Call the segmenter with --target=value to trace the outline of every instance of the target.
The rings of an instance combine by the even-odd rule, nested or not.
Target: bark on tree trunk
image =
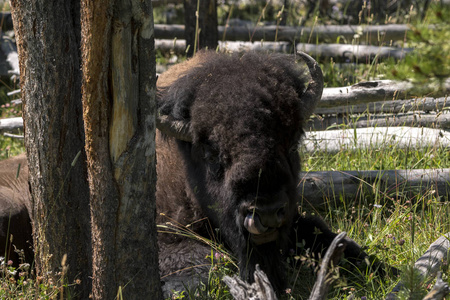
[[[55,1],[13,0],[11,6],[19,54],[25,135],[25,143],[27,150],[32,200],[32,209],[34,240],[37,273],[55,282],[62,277],[56,273],[61,271],[70,285],[77,277],[83,284],[74,286],[76,295],[85,299],[89,298],[90,286],[90,226],[89,197],[85,159],[81,100],[80,43],[80,11],[79,2],[67,0]],[[64,266],[60,265],[67,253]],[[78,156],[76,163],[71,163]]]
[[[184,34],[186,42],[186,45],[190,45],[187,53],[188,57],[192,56],[198,49],[206,48],[215,50],[218,44],[218,38],[217,5],[217,0],[184,0],[185,16],[185,27],[186,29]],[[196,33],[198,28],[198,34]]]
[[[160,299],[161,295],[158,267],[155,215],[155,186],[156,182],[155,161],[155,86],[156,82],[152,10],[150,1],[121,1],[106,0],[95,1],[82,1],[82,15],[83,89],[83,104],[86,133],[86,147],[91,198],[93,261],[93,299],[114,299],[119,287],[123,289],[122,294],[125,299],[141,299],[145,297]]]
[[[85,300],[91,296],[95,299],[114,299],[120,286],[123,290],[121,295],[127,299],[161,298],[157,252],[155,216],[155,86],[156,82],[152,10],[150,1],[83,1],[81,7],[79,1],[11,1],[19,52],[21,81],[24,109],[24,124],[29,167],[37,273],[55,282],[61,278],[71,283],[77,278],[83,281],[72,294]]]

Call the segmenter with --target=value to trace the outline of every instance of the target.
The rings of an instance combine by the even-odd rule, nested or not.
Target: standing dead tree
[[[114,299],[118,288],[122,288],[123,297],[127,299],[141,299],[145,295],[158,299],[162,297],[159,278],[156,229],[155,186],[156,188],[155,121],[156,103],[155,99],[156,81],[152,7],[150,1],[121,1],[123,0],[82,1],[82,69],[83,73],[82,98],[86,140],[87,167],[90,191],[90,202],[92,242],[93,285],[92,292],[94,299]]]
[[[204,0],[200,1],[194,0],[184,0],[185,18],[185,33],[180,37],[184,37],[189,48],[187,48],[187,54],[189,58],[198,50],[203,48],[214,49],[216,48],[218,43],[217,16],[217,0]]]

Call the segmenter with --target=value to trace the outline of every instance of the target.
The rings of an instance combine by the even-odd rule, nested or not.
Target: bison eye
[[[205,150],[204,154],[204,158],[207,163],[210,164],[214,164],[219,163],[219,155],[215,151]]]
[[[204,150],[203,154],[205,163],[206,163],[208,170],[208,174],[217,180],[218,179],[220,179],[223,174],[223,168],[220,161],[219,152],[214,150],[213,148],[206,146],[205,146],[203,150]]]

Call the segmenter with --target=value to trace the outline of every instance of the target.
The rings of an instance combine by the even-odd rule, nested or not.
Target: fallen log
[[[16,118],[12,118],[0,119],[0,133],[7,132],[13,132],[23,128],[23,119],[20,117],[14,117]]]
[[[329,153],[335,153],[343,151],[362,149],[408,149],[410,150],[443,147],[450,148],[450,132],[437,129],[427,128],[401,127],[368,127],[370,128],[344,129],[339,129],[323,131],[311,131],[306,133],[301,146],[302,151],[313,153],[317,151]]]
[[[392,25],[370,25],[366,26],[356,25],[319,25],[312,27],[296,27],[271,25],[267,26],[218,26],[219,36],[228,41],[286,41],[309,42],[313,41],[322,42],[335,42],[340,39],[347,43],[351,43],[355,40],[365,43],[388,44],[392,41],[404,40],[406,33],[410,29],[408,25]],[[184,38],[184,25],[174,25],[154,24],[155,39],[167,39],[171,40]]]
[[[415,262],[414,267],[425,282],[431,282],[435,278],[443,263],[447,262],[450,249],[450,232],[438,238],[435,242],[433,242],[424,254]],[[449,293],[449,287],[438,280],[436,284],[438,286],[434,289],[423,299],[443,299],[441,296]],[[400,281],[386,297],[386,300],[393,300],[397,299],[397,293],[406,285]]]
[[[289,42],[247,42],[219,41],[219,50],[227,52],[258,51],[289,53],[293,53],[297,50],[301,50],[316,58],[328,58],[333,57],[335,61],[346,61],[366,63],[370,62],[376,58],[388,58],[403,59],[406,54],[413,50],[406,47],[402,49],[394,47],[384,47],[361,45],[337,44],[309,44],[301,43],[293,44]],[[174,53],[181,55],[186,54],[186,45],[185,40],[155,40],[155,48],[164,53]]]
[[[433,193],[437,199],[448,199],[450,188],[450,169],[414,169],[412,170],[390,170],[368,171],[333,171],[311,172],[301,172],[298,188],[298,192],[301,196],[300,204],[306,209],[320,209],[325,207],[325,205],[339,205],[341,198],[350,201],[362,195],[367,195],[368,192],[379,193],[395,199],[399,195],[408,195],[415,196]]]
[[[5,35],[1,33],[0,42],[0,48],[6,57],[6,62],[8,63],[9,67],[8,69],[13,73],[19,73],[19,63],[17,49],[15,42]]]
[[[425,127],[445,129],[450,129],[450,114],[446,111],[437,113],[411,112],[403,114],[399,114],[371,115],[373,114],[365,115],[341,116],[333,116],[321,118],[315,118],[308,122],[308,127],[309,127],[317,131],[338,127],[353,128],[387,127],[405,126],[412,127]]]
[[[372,114],[389,113],[402,113],[412,111],[422,111],[426,112],[431,111],[438,111],[450,108],[450,99],[447,97],[431,98],[433,97],[418,97],[407,100],[391,100],[360,104],[351,104],[343,106],[329,107],[317,107],[314,113],[319,115],[342,114],[340,115],[349,114],[357,114],[368,113]]]
[[[351,86],[331,88],[324,88],[321,100],[318,104],[318,107],[323,108],[329,108],[339,106],[344,106],[381,101],[403,99],[408,99],[414,96],[419,96],[434,92],[433,97],[444,97],[450,93],[450,79],[446,80],[443,90],[436,91],[435,87],[431,87],[420,90],[420,95],[413,95],[418,91],[415,91],[415,87],[411,82],[407,82],[387,80],[381,80],[362,82],[355,84]]]

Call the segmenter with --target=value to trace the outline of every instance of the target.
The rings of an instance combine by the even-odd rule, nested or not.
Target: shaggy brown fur
[[[294,247],[296,241],[305,240],[307,246],[317,250],[325,249],[335,236],[319,218],[301,218],[296,211],[299,197],[296,187],[299,181],[300,162],[297,147],[303,132],[302,127],[316,105],[301,98],[309,81],[307,67],[297,63],[294,56],[247,53],[243,55],[228,55],[211,52],[202,52],[194,58],[170,69],[158,79],[158,104],[161,115],[167,116],[172,120],[186,125],[192,141],[188,142],[167,137],[158,141],[158,169],[171,167],[158,174],[157,207],[161,212],[171,211],[158,219],[160,223],[168,222],[167,215],[176,224],[195,224],[194,230],[200,235],[208,235],[208,225],[218,229],[221,240],[229,247],[238,258],[241,277],[251,282],[256,263],[265,271],[276,290],[280,291],[285,287],[283,258],[281,254]],[[170,274],[178,269],[185,269],[201,261],[211,251],[200,243],[175,257],[170,250],[185,238],[171,234],[159,234],[160,247],[168,250],[160,255],[160,266],[162,274]],[[276,237],[262,237],[263,242],[244,228],[244,219],[253,205],[266,209],[277,205],[282,206],[283,223],[274,225]],[[352,243],[347,248],[346,254],[354,257],[363,256],[356,244]],[[209,224],[193,223],[207,216]],[[313,233],[318,229],[323,233],[318,236]]]
[[[304,218],[298,215],[298,188],[300,164],[297,147],[303,133],[302,127],[314,108],[316,101],[306,98],[309,77],[306,65],[297,63],[294,56],[248,53],[241,55],[228,55],[211,52],[201,52],[192,59],[172,68],[158,79],[158,106],[160,114],[186,125],[190,137],[183,141],[162,134],[158,131],[156,136],[157,152],[157,223],[168,226],[158,236],[161,276],[191,274],[197,271],[204,275],[205,267],[191,268],[208,262],[205,258],[211,251],[209,246],[173,232],[180,225],[185,225],[196,234],[210,238],[218,230],[220,240],[238,257],[241,278],[252,280],[256,264],[260,264],[278,292],[285,288],[283,256],[298,241],[305,240],[306,246],[318,250],[326,248],[335,236],[319,218]],[[0,212],[3,221],[11,211],[14,215],[24,210],[29,196],[25,177],[16,182],[12,178],[17,160],[2,163],[0,170],[7,170],[0,174],[0,204],[9,202],[9,208]],[[244,225],[255,210],[261,224],[270,229],[261,234],[250,233]],[[350,244],[345,254],[354,257],[363,257],[357,244]],[[24,239],[31,239],[31,232],[24,232]],[[318,236],[314,233],[318,228],[322,233]]]
[[[33,257],[32,244],[32,232],[29,215],[30,205],[27,179],[28,177],[28,168],[25,155],[23,154],[8,160],[0,161],[0,256],[4,256],[6,260],[12,260],[15,267],[20,263],[19,256],[15,249],[24,251],[25,260],[31,261]]]

